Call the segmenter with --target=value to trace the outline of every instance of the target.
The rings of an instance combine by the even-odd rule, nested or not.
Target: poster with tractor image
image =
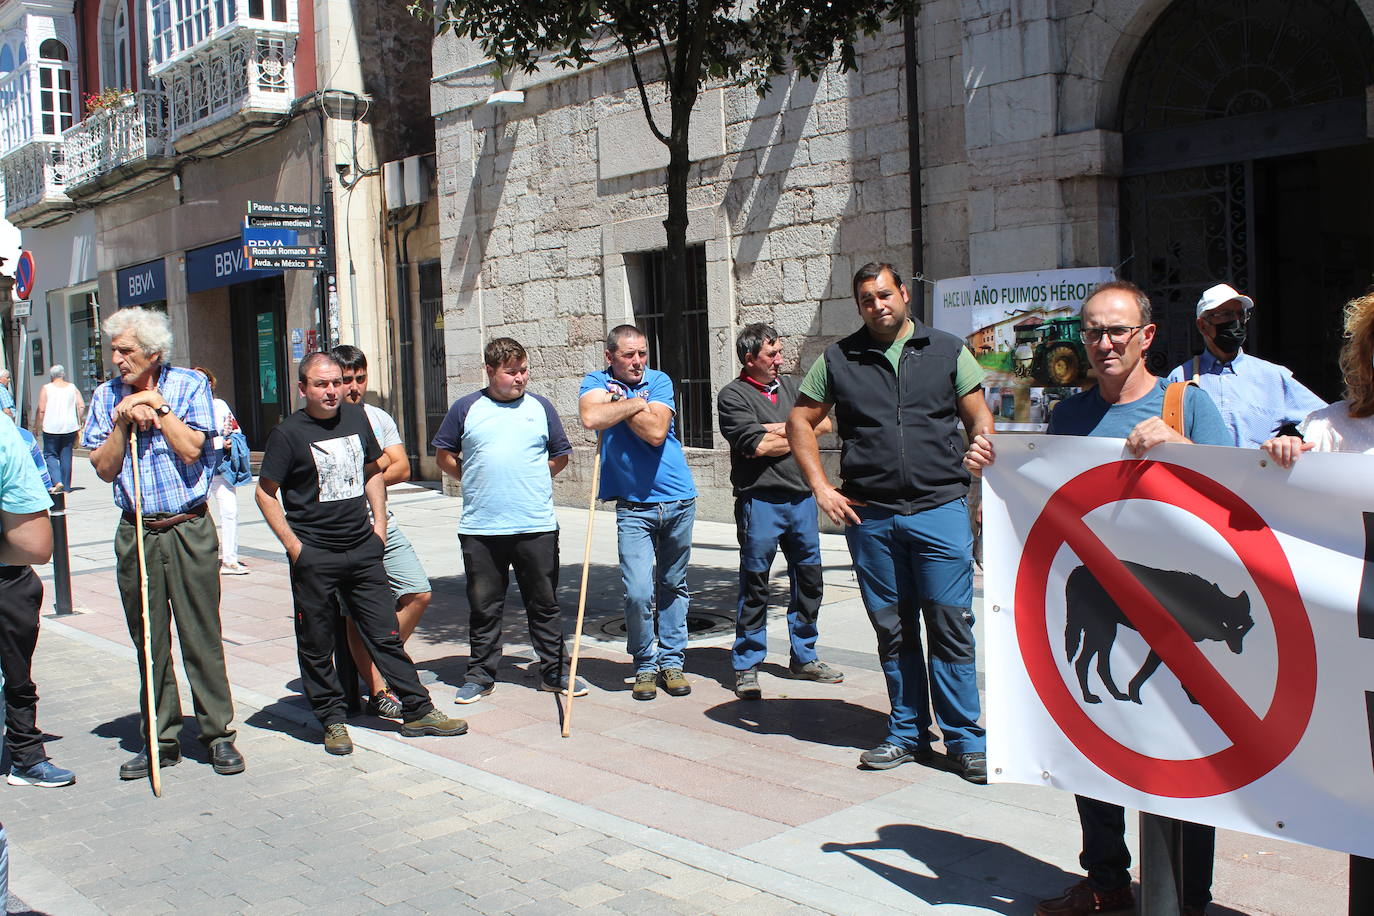
[[[968,276],[937,281],[934,285],[933,326],[963,337],[986,373],[985,394],[999,429],[1042,432],[1055,403],[1095,381],[1080,334],[1079,310],[1084,299],[1096,285],[1114,279],[1112,268],[1098,267]]]

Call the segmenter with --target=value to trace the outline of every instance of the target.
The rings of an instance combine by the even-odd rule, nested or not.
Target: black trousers
[[[12,764],[25,769],[46,759],[42,744],[42,734],[37,725],[38,694],[31,676],[31,664],[39,632],[39,618],[43,589],[41,581],[29,566],[0,566],[0,667],[3,671],[6,732],[3,743],[10,751]]]
[[[336,642],[334,599],[345,603],[380,673],[401,701],[405,721],[420,718],[435,708],[400,640],[394,599],[383,564],[384,545],[379,537],[371,536],[358,548],[341,551],[327,550],[305,545],[290,569],[294,605],[298,658],[304,692],[321,724],[343,723],[347,714],[343,687],[332,659]]]
[[[493,685],[501,653],[501,626],[510,572],[513,567],[526,612],[531,644],[539,661],[541,680],[551,684],[562,684],[565,653],[560,611],[556,596],[559,574],[558,531],[508,535],[459,535],[465,571],[467,597],[470,609],[470,654],[466,680],[485,687]]]
[[[1110,891],[1129,885],[1130,853],[1125,840],[1125,813],[1121,806],[1081,796],[1076,797],[1083,837],[1080,863],[1094,887],[1103,891]],[[1215,839],[1215,828],[1184,821],[1179,853],[1182,867],[1182,903],[1188,906],[1205,907],[1211,900]]]

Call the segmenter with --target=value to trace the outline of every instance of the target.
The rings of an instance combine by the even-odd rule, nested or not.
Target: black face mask
[[[1236,353],[1243,344],[1246,338],[1246,330],[1245,323],[1238,319],[1227,323],[1215,326],[1215,333],[1213,341],[1222,352],[1229,353]]]

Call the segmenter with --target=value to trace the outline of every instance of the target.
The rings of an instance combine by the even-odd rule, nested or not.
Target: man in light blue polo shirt
[[[560,611],[556,595],[559,574],[558,527],[552,500],[552,478],[566,466],[572,449],[555,409],[547,399],[526,391],[529,374],[528,357],[523,346],[509,337],[489,341],[483,353],[488,386],[453,403],[432,442],[440,470],[461,482],[463,503],[459,529],[470,615],[470,654],[465,683],[457,690],[456,703],[473,703],[493,692],[501,650],[501,621],[512,567],[526,608],[531,644],[540,662],[539,690],[567,691],[568,677]],[[573,695],[587,693],[579,678]]]
[[[1196,323],[1205,345],[1204,352],[1174,369],[1168,376],[1169,383],[1195,379],[1214,401],[1232,437],[1232,446],[1257,449],[1265,441],[1279,434],[1282,427],[1297,424],[1313,411],[1326,406],[1325,402],[1299,382],[1287,368],[1258,358],[1243,351],[1247,323],[1254,309],[1254,301],[1226,284],[1218,284],[1205,291],[1198,301]]]
[[[653,700],[659,680],[668,694],[679,697],[692,691],[683,671],[687,632],[688,591],[686,581],[695,511],[696,490],[674,427],[675,404],[673,384],[666,374],[647,368],[647,341],[642,331],[633,325],[619,325],[608,334],[605,352],[607,368],[585,375],[579,393],[579,415],[585,429],[600,431],[602,464],[599,499],[617,499],[618,546],[625,601],[627,649],[635,660],[636,678],[632,693],[636,700]]]

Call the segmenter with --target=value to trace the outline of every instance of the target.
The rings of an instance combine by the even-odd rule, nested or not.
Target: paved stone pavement
[[[351,729],[359,749],[352,758],[329,758],[298,690],[286,566],[246,487],[240,490],[243,550],[253,574],[225,579],[222,615],[248,773],[224,779],[192,759],[169,771],[163,799],[115,778],[116,765],[135,748],[136,670],[114,584],[110,543],[116,517],[105,488],[81,461],[69,517],[76,615],[47,621],[38,655],[43,724],[56,735],[49,752],[81,777],[72,790],[0,789],[0,805],[14,849],[12,890],[35,909],[56,914],[199,907],[210,912],[291,912],[321,904],[351,912],[397,906],[436,912],[715,912],[748,911],[1023,913],[1076,879],[1078,834],[1071,796],[1041,787],[968,784],[944,770],[910,765],[879,774],[856,770],[857,752],[880,739],[887,697],[841,537],[822,536],[827,588],[821,656],[848,672],[835,687],[785,679],[786,640],[773,641],[761,704],[736,701],[728,662],[737,557],[730,525],[697,523],[691,575],[694,635],[686,655],[693,695],[637,704],[628,697],[612,514],[597,512],[581,673],[593,690],[573,705],[573,738],[559,738],[560,703],[535,687],[517,595],[508,608],[505,656],[496,693],[471,707],[450,704],[466,662],[466,612],[456,544],[458,501],[421,486],[392,489],[392,504],[434,579],[435,601],[409,646],[437,702],[471,721],[471,733],[456,739],[401,739],[392,722],[360,717]],[[1221,831],[1213,912],[1269,914],[1344,913],[1346,858],[1339,854]],[[564,610],[575,614],[587,511],[561,508]],[[177,851],[159,866],[147,863],[164,849]]]

